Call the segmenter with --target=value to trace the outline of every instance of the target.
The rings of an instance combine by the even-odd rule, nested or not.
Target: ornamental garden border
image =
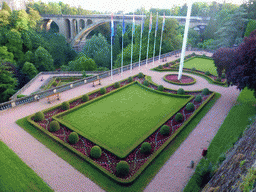
[[[182,76],[188,77],[192,79],[193,79],[193,81],[189,83],[182,83],[171,81],[167,79],[166,80],[166,76],[171,75],[169,74],[168,74],[164,76],[163,79],[165,81],[172,84],[179,85],[184,85],[184,86],[188,85],[192,85],[196,83],[196,79],[190,76],[186,75],[183,74]]]
[[[84,159],[88,160],[86,161],[97,167],[106,174],[113,179],[121,183],[130,183],[134,181],[139,175],[153,160],[176,136],[189,122],[189,121],[193,119],[196,115],[213,97],[215,93],[211,92],[208,96],[194,112],[194,113],[190,115],[186,121],[176,130],[174,134],[169,137],[164,143],[165,144],[161,145],[157,151],[151,155],[147,157],[147,160],[133,176],[128,179],[119,178],[113,174],[111,174],[104,169],[104,168],[100,166],[91,159],[87,157],[78,151],[76,150],[70,145],[61,140],[50,132],[46,130],[42,127],[32,120],[33,116],[33,115],[28,116],[27,120],[33,125],[44,133],[63,145]],[[170,95],[181,97],[188,97],[188,96],[182,95],[174,95],[175,91],[174,90],[166,89],[164,90],[170,93],[174,93]],[[58,105],[51,108],[47,109],[43,111],[45,113],[59,107],[61,105]],[[147,89],[151,91],[156,91],[152,89],[152,86],[156,86],[155,85],[151,83]],[[82,97],[78,97],[69,101],[70,103],[73,101],[80,99]],[[91,95],[98,92],[100,90],[96,90],[92,92],[89,94]],[[201,91],[193,91],[191,93],[197,94]],[[149,77],[145,77],[145,79],[150,79]],[[190,96],[193,100],[194,97],[195,96]],[[113,84],[109,86],[108,87],[114,86],[113,85]],[[123,82],[127,80],[122,81]],[[143,86],[145,85],[140,85]]]

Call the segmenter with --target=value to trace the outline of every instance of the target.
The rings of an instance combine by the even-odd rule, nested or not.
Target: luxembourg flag
[[[113,38],[114,34],[114,25],[113,16],[113,12],[111,15],[111,35]]]
[[[162,31],[164,31],[165,21],[165,12],[163,18]]]
[[[150,17],[149,26],[149,33],[151,33],[152,25],[152,13],[150,13]]]

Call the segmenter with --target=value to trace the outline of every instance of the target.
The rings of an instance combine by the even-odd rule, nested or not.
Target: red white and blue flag
[[[150,13],[150,17],[149,26],[149,33],[151,33],[152,25],[152,13]]]
[[[114,25],[113,16],[113,12],[111,15],[111,35],[113,38],[114,34]]]

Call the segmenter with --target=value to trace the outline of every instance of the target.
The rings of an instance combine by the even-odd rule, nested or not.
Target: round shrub
[[[164,91],[164,89],[163,85],[159,85],[158,87],[158,91]]]
[[[177,122],[181,122],[183,119],[183,115],[181,113],[177,113],[175,116],[175,121]]]
[[[196,71],[196,68],[194,67],[190,70],[192,71]]]
[[[204,88],[202,92],[203,95],[208,95],[209,93],[209,89],[208,88]]]
[[[197,95],[195,98],[196,103],[197,102],[201,102],[202,100],[202,96],[201,95]]]
[[[52,84],[52,86],[57,86],[57,82],[55,80]]]
[[[143,85],[148,86],[149,86],[149,81],[145,80],[143,81]]]
[[[163,69],[163,67],[164,66],[160,65],[159,64],[158,69]]]
[[[117,164],[116,169],[116,174],[119,176],[126,176],[129,172],[129,168],[130,170],[129,164],[125,161],[121,161]]]
[[[70,144],[75,144],[79,141],[79,137],[77,133],[76,132],[72,132],[72,134],[71,132],[68,138]]]
[[[114,85],[115,88],[119,88],[120,87],[120,83],[118,82],[117,81]]]
[[[218,77],[216,80],[217,82],[221,82],[221,78]]]
[[[206,70],[205,75],[209,76],[211,74],[209,73],[211,72],[207,71]]]
[[[163,125],[160,130],[160,134],[163,135],[169,135],[170,133],[170,127],[166,125]]]
[[[45,117],[44,116],[43,112],[40,111],[38,112],[34,115],[34,121],[43,121]]]
[[[138,78],[143,78],[144,76],[144,75],[141,71],[138,75]]]
[[[221,78],[223,79],[227,78],[226,77],[225,73],[222,73]]]
[[[102,153],[102,151],[100,147],[98,146],[94,146],[91,148],[90,155],[91,157],[96,158],[96,159],[101,157]]]
[[[106,87],[105,89],[104,87],[100,89],[100,92],[102,95],[106,93]]]
[[[60,126],[58,122],[54,120],[55,121],[51,121],[49,125],[49,131],[51,132],[55,132],[59,130],[60,128]]]
[[[167,63],[163,65],[166,67],[169,67],[169,63]]]
[[[89,96],[86,94],[82,96],[82,101],[85,102],[89,100]]]
[[[65,110],[70,109],[70,106],[69,102],[66,101],[62,103],[62,109]]]
[[[143,154],[146,154],[150,153],[151,149],[151,144],[147,142],[144,142],[141,146],[140,152]]]
[[[128,80],[129,83],[133,81],[133,78],[131,77],[129,77]]]
[[[195,107],[193,103],[188,103],[186,106],[186,110],[189,111],[194,111]]]
[[[177,94],[184,95],[182,94],[186,94],[185,93],[184,89],[180,88],[179,88],[177,92]]]

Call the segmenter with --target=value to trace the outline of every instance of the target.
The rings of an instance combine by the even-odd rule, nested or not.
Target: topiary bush
[[[122,176],[120,177],[128,175],[129,171],[130,168],[128,163],[125,161],[121,161],[117,164],[116,168],[116,172],[117,176]]]
[[[100,89],[100,92],[102,95],[106,93],[106,88],[104,87]]]
[[[177,122],[181,122],[183,119],[183,115],[181,113],[177,113],[175,116],[175,121]]]
[[[118,82],[117,81],[114,85],[115,88],[119,88],[120,87],[120,83]]]
[[[75,144],[79,141],[79,137],[77,133],[76,132],[72,132],[72,134],[71,132],[68,138],[70,144]]]
[[[151,150],[151,144],[147,142],[144,142],[141,146],[140,152],[143,154],[149,154]]]
[[[63,102],[61,106],[63,110],[67,110],[70,109],[70,105],[69,102],[65,101],[66,102]]]
[[[129,83],[133,81],[133,78],[131,77],[129,77],[128,80]]]
[[[141,71],[138,75],[138,78],[143,78],[144,76],[144,75]]]
[[[90,156],[97,159],[101,157],[102,153],[102,151],[100,147],[98,146],[94,146],[91,148],[90,155]]]
[[[196,71],[196,68],[194,66],[191,70],[192,72]]]
[[[167,125],[163,125],[160,130],[160,134],[166,136],[170,134],[170,127]]]
[[[218,77],[216,80],[217,82],[221,82],[221,78]]]
[[[54,120],[50,122],[49,127],[49,131],[51,132],[55,132],[59,130],[60,128],[59,122],[58,122],[55,120]]]
[[[209,89],[208,88],[204,88],[202,92],[203,95],[208,95],[209,93]]]
[[[163,69],[163,67],[164,66],[160,65],[159,64],[158,69]]]
[[[207,71],[206,70],[205,75],[209,76],[211,74],[209,73],[211,72]]]
[[[167,63],[163,65],[166,67],[169,67],[169,63]]]
[[[222,73],[221,78],[223,79],[227,78],[226,77],[225,73]]]
[[[197,95],[195,98],[196,103],[197,102],[201,102],[202,100],[202,96],[201,95]]]
[[[186,106],[186,110],[190,112],[193,111],[194,111],[195,107],[193,103],[188,103]]]
[[[177,94],[184,95],[182,94],[186,94],[185,93],[184,89],[180,88],[179,88],[177,92]]]
[[[89,100],[89,96],[86,94],[82,96],[82,101],[85,102]]]
[[[52,84],[52,86],[57,86],[57,82],[55,80]]]
[[[158,91],[164,91],[164,89],[163,85],[159,85],[158,87]]]
[[[45,118],[44,113],[40,111],[38,112],[34,115],[34,121],[38,122],[39,121],[43,121]]]
[[[149,81],[145,80],[143,81],[143,85],[148,86],[149,86]]]

